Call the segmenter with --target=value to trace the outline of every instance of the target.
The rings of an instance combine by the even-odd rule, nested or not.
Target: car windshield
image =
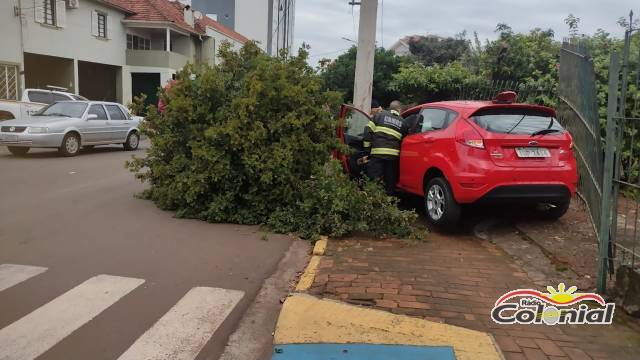
[[[48,106],[44,108],[33,116],[56,116],[69,117],[80,118],[84,114],[87,104],[82,102],[58,102]]]
[[[553,133],[561,133],[563,129],[559,122],[547,112],[535,109],[519,108],[496,108],[494,109],[485,109],[477,112],[470,118],[480,127],[490,132],[508,134],[533,135]]]
[[[74,100],[83,101],[88,101],[88,99],[82,96],[73,94],[70,94],[70,95]]]

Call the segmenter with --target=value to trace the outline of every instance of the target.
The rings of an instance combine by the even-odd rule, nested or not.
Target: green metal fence
[[[606,288],[606,274],[611,274],[620,266],[628,266],[634,269],[640,268],[640,233],[638,229],[640,222],[638,214],[640,206],[640,92],[640,36],[636,34],[638,54],[632,54],[632,36],[635,31],[631,17],[625,36],[622,63],[615,52],[611,56],[607,125],[607,142],[605,164],[605,180],[611,178],[611,202],[603,201],[603,211],[606,212],[611,245],[607,252],[601,249],[598,279],[602,278],[597,287],[603,292]]]
[[[579,173],[578,194],[584,202],[591,217],[595,232],[599,233],[600,227],[603,180],[603,155],[598,108],[595,71],[587,45],[582,42],[573,43],[565,41],[561,47],[557,107],[558,119],[573,136],[574,147]]]

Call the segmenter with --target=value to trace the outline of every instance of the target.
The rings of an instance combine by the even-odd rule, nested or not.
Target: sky
[[[511,0],[491,0],[487,1],[463,0],[430,1],[426,0],[378,0],[378,15],[377,44],[387,48],[403,36],[417,34],[431,34],[443,36],[452,36],[466,30],[470,39],[477,32],[481,41],[496,38],[494,30],[497,23],[507,23],[517,32],[526,32],[530,29],[537,27],[544,29],[553,28],[556,39],[560,40],[568,34],[568,27],[563,21],[570,12],[581,19],[579,33],[592,34],[600,27],[620,39],[625,34],[616,22],[622,16],[627,17],[631,9],[635,12],[636,18],[640,16],[640,0],[539,0],[535,1]],[[304,42],[311,46],[310,62],[314,64],[323,57],[335,58],[351,46],[351,42],[342,38],[357,40],[357,31],[359,15],[358,6],[347,5],[350,0],[296,0],[295,39],[296,49]]]

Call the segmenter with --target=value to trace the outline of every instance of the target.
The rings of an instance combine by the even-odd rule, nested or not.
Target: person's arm
[[[375,121],[377,117],[377,115],[375,115],[371,121],[370,119],[368,123],[365,127],[363,138],[363,147],[366,152],[369,153],[371,148],[371,144],[376,129],[376,125]]]

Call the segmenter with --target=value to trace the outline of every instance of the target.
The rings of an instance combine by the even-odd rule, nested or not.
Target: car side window
[[[429,131],[446,129],[456,118],[458,114],[452,111],[445,110],[441,109],[429,108],[425,108],[420,113],[423,117],[421,132],[425,132]]]
[[[52,96],[52,101],[54,102],[63,101],[67,101],[72,100],[70,97],[65,95],[53,93]]]
[[[46,91],[29,91],[28,96],[30,101],[33,102],[41,103],[50,104],[54,102],[51,93]]]
[[[124,114],[120,108],[116,105],[105,105],[106,108],[109,114],[111,120],[125,120],[126,118]]]
[[[97,104],[93,104],[89,109],[88,114],[92,114],[97,115],[97,119],[100,120],[107,120],[107,115],[102,105]]]

